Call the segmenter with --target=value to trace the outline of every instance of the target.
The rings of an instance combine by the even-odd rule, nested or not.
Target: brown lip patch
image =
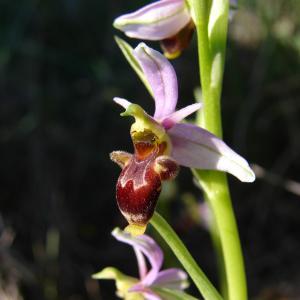
[[[146,225],[153,214],[161,189],[161,180],[159,175],[155,171],[153,166],[155,157],[151,156],[142,161],[137,160],[135,156],[133,157],[128,166],[123,169],[120,175],[117,183],[116,196],[119,208],[129,224]]]
[[[133,139],[135,150],[134,154],[125,158],[129,158],[126,163],[122,164],[123,168],[116,185],[116,198],[120,210],[130,225],[135,225],[144,229],[154,212],[158,198],[160,194],[162,186],[162,180],[171,179],[176,176],[178,169],[176,162],[164,154],[167,147],[166,141],[158,145],[155,135],[144,132],[142,133],[134,133]]]

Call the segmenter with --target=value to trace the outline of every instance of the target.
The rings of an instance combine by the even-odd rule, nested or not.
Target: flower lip
[[[119,151],[111,153],[113,160],[121,166],[122,170],[117,182],[116,189],[116,197],[119,209],[130,225],[126,229],[134,235],[140,235],[144,232],[148,223],[154,212],[158,198],[160,194],[162,185],[162,181],[167,180],[174,179],[178,172],[178,164],[172,159],[164,154],[166,147],[166,142],[157,144],[152,132],[138,132],[139,140],[133,139],[135,150],[134,154],[130,156],[126,153]]]

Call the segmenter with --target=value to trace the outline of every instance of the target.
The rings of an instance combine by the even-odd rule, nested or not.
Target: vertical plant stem
[[[228,299],[228,292],[226,276],[224,260],[222,246],[219,234],[219,232],[215,218],[214,216],[211,221],[210,228],[209,230],[216,256],[217,264],[219,279],[219,283],[221,294],[222,295],[224,299]]]
[[[151,224],[167,243],[176,256],[190,276],[201,293],[205,300],[222,300],[221,296],[197,264],[185,246],[175,232],[165,220],[165,219],[156,212],[155,212],[150,222]]]
[[[223,254],[225,272],[226,276],[226,282],[221,283],[222,287],[223,297],[230,300],[247,300],[247,290],[243,258],[237,226],[233,210],[229,191],[225,174],[211,171],[197,171],[198,175],[197,176],[204,190],[206,201],[208,201],[212,209],[219,235],[219,239]],[[222,267],[221,260],[218,264]],[[224,287],[227,282],[227,289]],[[217,240],[213,242],[219,242]]]
[[[219,233],[217,222],[216,222],[214,214],[212,213],[210,217],[210,223],[208,227],[209,232],[212,242],[215,253],[217,264],[219,283],[220,290],[222,295],[224,299],[228,299],[228,291],[224,259],[222,246]],[[192,173],[194,176],[199,182],[200,184],[199,170],[193,169],[192,168]],[[203,198],[213,213],[213,211],[211,205],[206,196]]]
[[[198,42],[198,50],[203,101],[204,106],[200,114],[200,125],[216,135],[222,138],[222,128],[220,102],[222,87],[227,32],[228,9],[229,5],[228,0],[190,0],[189,2],[196,26]],[[243,258],[237,226],[232,206],[226,175],[223,173],[215,171],[201,171],[197,170],[195,173],[204,191],[204,195],[211,207],[214,215],[215,221],[214,243],[221,245],[226,276],[227,290],[227,295],[223,295],[230,300],[247,300],[247,289]],[[211,24],[211,20],[215,21]]]

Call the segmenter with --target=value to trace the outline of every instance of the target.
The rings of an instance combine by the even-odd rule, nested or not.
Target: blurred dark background
[[[0,299],[21,300],[84,300],[116,299],[114,282],[98,282],[91,279],[91,274],[109,265],[117,267],[126,274],[137,275],[135,258],[131,248],[118,242],[111,237],[110,232],[116,226],[123,227],[125,223],[116,206],[114,188],[120,169],[109,160],[109,153],[114,150],[132,151],[129,136],[130,121],[119,117],[120,108],[111,101],[114,96],[120,96],[141,104],[150,112],[154,109],[152,100],[118,49],[113,38],[114,34],[122,35],[113,30],[111,24],[116,16],[140,7],[148,1],[52,0],[0,0]],[[240,9],[231,23],[226,66],[223,99],[224,136],[227,143],[252,163],[258,178],[254,184],[242,184],[230,175],[230,183],[244,251],[251,299],[300,299],[300,115],[300,0],[251,0],[240,2]],[[176,181],[166,186],[159,208],[172,224],[211,279],[216,282],[216,266],[209,235],[190,211],[201,199],[201,193],[194,185],[189,171],[183,169]],[[194,40],[189,49],[173,63],[179,79],[180,93],[179,108],[193,102],[193,89],[198,85],[196,46]],[[170,253],[166,258],[166,266],[178,264]],[[135,47],[139,41],[130,40]]]

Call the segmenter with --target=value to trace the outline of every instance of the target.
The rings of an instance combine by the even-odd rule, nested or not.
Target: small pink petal
[[[169,130],[167,131],[171,139],[173,147],[172,157],[181,165],[194,168],[225,171],[230,173],[239,179],[244,182],[252,182],[255,180],[255,176],[246,160],[240,156],[231,149],[221,140],[209,132],[197,126],[189,124],[177,124]]]
[[[154,286],[158,286],[164,288],[174,289],[178,290],[182,290],[188,287],[187,276],[187,274],[183,271],[179,269],[173,268],[172,268],[160,272],[155,280],[152,284]]]
[[[194,104],[187,106],[181,109],[176,111],[170,115],[164,118],[161,122],[163,126],[165,129],[169,129],[175,125],[177,123],[178,123],[191,114],[198,110],[202,107],[202,104],[200,103],[194,103]]]
[[[191,19],[188,8],[186,5],[184,0],[165,0],[161,1],[157,1],[143,7],[135,12],[123,15],[117,18],[114,22],[114,27],[124,32],[129,37],[147,40],[162,40],[174,35],[182,29]]]
[[[146,277],[147,273],[147,265],[144,257],[141,251],[134,247],[134,251],[136,255],[138,264],[139,274],[140,278],[143,279]]]
[[[121,106],[126,110],[128,107],[128,106],[132,104],[132,103],[125,99],[117,97],[114,97],[113,100],[115,102]]]
[[[159,52],[150,48],[144,43],[140,43],[134,51],[133,53],[135,57],[138,61],[150,85],[154,95],[155,103],[155,110],[154,117],[156,120],[160,120],[174,112],[176,107],[178,96],[178,90],[177,79],[175,71],[173,67],[169,61]]]

